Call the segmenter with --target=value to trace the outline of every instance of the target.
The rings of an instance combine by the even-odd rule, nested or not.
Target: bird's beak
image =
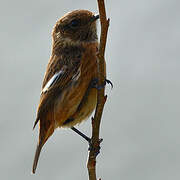
[[[99,20],[99,15],[94,15],[91,20],[91,22],[93,22],[97,20],[98,18]]]

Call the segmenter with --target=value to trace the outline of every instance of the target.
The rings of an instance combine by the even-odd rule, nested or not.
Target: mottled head
[[[99,15],[96,15],[96,16],[91,12],[87,10],[77,10],[73,11],[64,15],[63,17],[58,20],[53,30],[52,34],[54,43],[60,44],[58,43],[65,44],[75,44],[83,42],[88,42],[97,41],[97,36],[96,21],[99,17]]]

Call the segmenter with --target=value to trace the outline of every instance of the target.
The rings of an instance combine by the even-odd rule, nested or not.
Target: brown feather
[[[38,143],[36,150],[34,159],[33,164],[32,172],[35,173],[37,166],[37,165],[39,158],[42,147],[42,145]]]
[[[96,28],[96,23],[92,21],[94,15],[90,11],[82,10],[77,10],[62,17],[56,24],[53,30],[52,37],[53,35],[52,53],[47,67],[42,86],[42,91],[37,112],[37,116],[33,129],[40,120],[39,141],[36,151],[33,166],[33,174],[35,172],[42,147],[57,127],[71,127],[84,120],[91,114],[95,107],[97,102],[97,91],[95,88],[91,88],[90,84],[94,78],[97,78],[97,64],[96,55],[98,47]],[[58,79],[49,86],[45,92],[43,89],[54,75],[60,71],[62,72]],[[71,23],[75,18],[81,21],[78,29],[69,28]],[[65,121],[68,119],[73,119],[73,121]]]
[[[40,126],[39,141],[37,146],[35,155],[33,163],[33,167],[32,172],[35,173],[36,169],[40,154],[41,150],[43,146],[47,140],[52,134],[54,131],[54,114],[52,110],[51,112],[52,107],[51,106],[49,110],[45,115],[45,116],[40,117]]]

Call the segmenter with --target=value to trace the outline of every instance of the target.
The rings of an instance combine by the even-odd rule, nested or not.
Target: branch
[[[98,90],[97,103],[95,114],[93,119],[92,117],[92,139],[91,137],[92,143],[92,148],[90,149],[87,166],[89,175],[89,180],[97,180],[96,175],[96,157],[99,152],[100,148],[100,142],[103,141],[99,139],[100,128],[100,124],[103,110],[105,102],[106,102],[107,96],[105,96],[104,88]],[[99,51],[97,55],[98,65],[98,87],[104,87],[104,84],[106,79],[105,74],[106,74],[105,69],[105,61],[104,56],[106,44],[108,28],[109,26],[109,18],[107,21],[106,14],[104,0],[97,0],[98,4],[100,18],[101,26],[101,33],[100,40]]]

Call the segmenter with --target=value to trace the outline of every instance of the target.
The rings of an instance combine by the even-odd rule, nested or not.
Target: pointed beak
[[[91,22],[93,22],[97,20],[98,18],[99,20],[99,15],[94,15],[91,20]]]

